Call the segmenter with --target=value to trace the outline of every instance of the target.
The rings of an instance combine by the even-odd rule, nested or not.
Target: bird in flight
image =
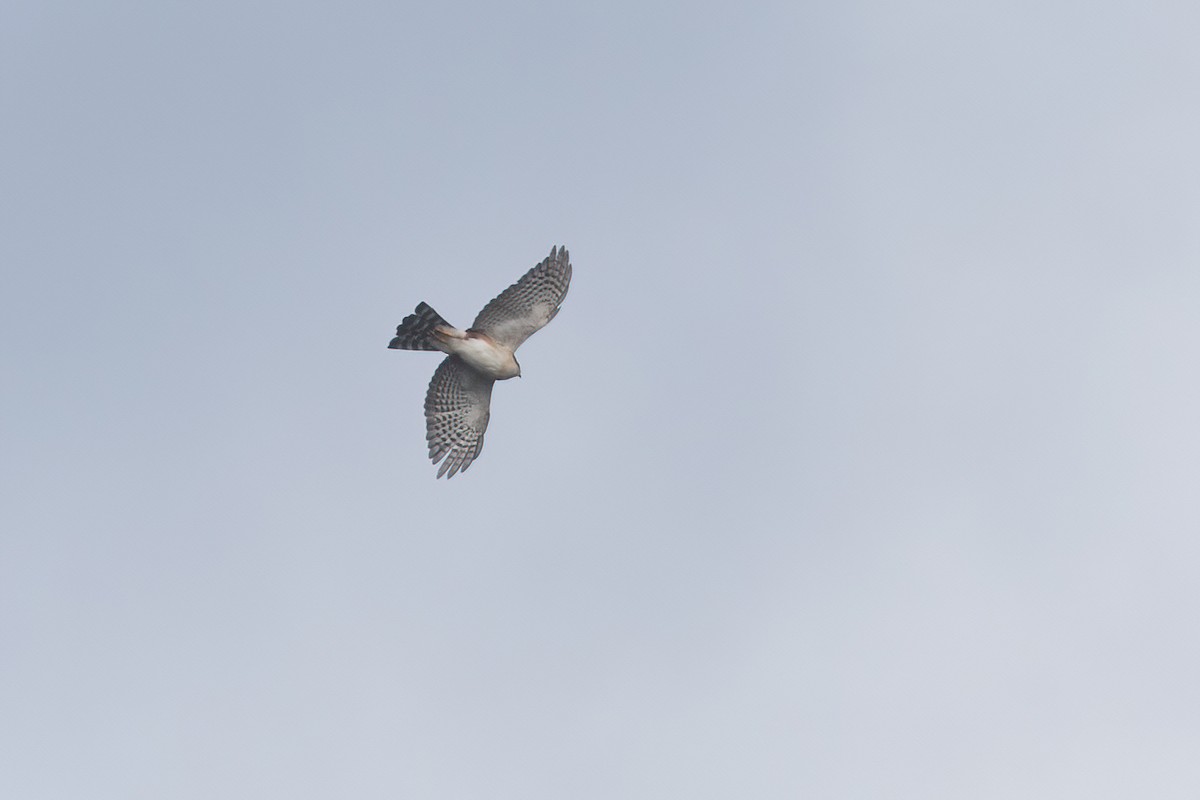
[[[490,400],[494,382],[522,375],[514,352],[528,337],[554,319],[568,291],[572,270],[566,247],[555,247],[549,255],[484,307],[466,331],[455,328],[423,301],[412,314],[403,319],[388,347],[392,349],[441,351],[448,354],[436,370],[428,388],[424,405],[430,458],[435,465],[440,461],[437,478],[466,470],[482,450],[484,434],[490,418]]]

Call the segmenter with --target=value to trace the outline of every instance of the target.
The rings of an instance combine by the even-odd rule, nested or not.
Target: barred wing
[[[460,470],[465,471],[482,450],[484,436],[490,416],[490,399],[494,381],[468,366],[455,355],[445,358],[436,370],[428,388],[425,404],[429,456],[434,463],[442,462],[437,474],[439,478],[448,472],[451,478]]]
[[[548,257],[530,270],[519,280],[486,305],[473,322],[472,329],[485,333],[498,343],[514,350],[535,332],[546,325],[557,313],[568,291],[572,271],[568,251],[564,248],[553,248]]]

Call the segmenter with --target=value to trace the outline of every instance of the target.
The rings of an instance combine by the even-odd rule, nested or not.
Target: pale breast
[[[487,335],[468,330],[466,337],[462,339],[454,339],[447,342],[450,350],[477,371],[497,380],[502,380],[514,377],[519,373],[519,368],[511,350],[495,343]]]

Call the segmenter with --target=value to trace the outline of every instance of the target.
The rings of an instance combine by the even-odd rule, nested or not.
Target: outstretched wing
[[[429,455],[435,465],[444,458],[436,477],[448,473],[451,478],[460,470],[465,471],[482,450],[484,436],[490,416],[490,399],[494,380],[473,369],[456,356],[449,356],[441,362],[430,383],[425,401]]]
[[[498,343],[514,350],[532,334],[547,324],[557,313],[568,291],[572,270],[567,249],[563,247],[553,249],[548,257],[530,270],[519,280],[486,305],[473,322],[472,329],[485,333]]]

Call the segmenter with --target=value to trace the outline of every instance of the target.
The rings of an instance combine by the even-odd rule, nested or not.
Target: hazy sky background
[[[275,798],[1189,798],[1200,792],[1200,144],[1200,13],[1192,2],[1105,2],[571,3],[58,2],[8,2],[0,13],[0,218],[3,502],[0,506],[0,795],[25,800]],[[520,351],[524,378],[497,385],[485,452],[464,476],[438,482],[425,454],[422,400],[438,356],[386,350],[397,322],[423,299],[459,325],[560,242],[570,247],[576,274],[561,315]]]

